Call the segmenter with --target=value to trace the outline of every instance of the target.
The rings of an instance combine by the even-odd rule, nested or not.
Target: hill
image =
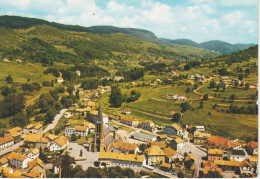
[[[222,41],[218,40],[214,40],[201,43],[198,43],[193,41],[189,39],[178,39],[174,40],[166,39],[161,39],[159,40],[165,41],[172,44],[183,45],[191,46],[195,47],[202,48],[215,51],[226,54],[229,53],[231,53],[240,50],[246,49],[252,46],[257,45],[255,44],[232,44]]]

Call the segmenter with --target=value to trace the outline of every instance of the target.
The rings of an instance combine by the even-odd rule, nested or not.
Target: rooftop
[[[66,143],[67,145],[68,139],[68,138],[64,136],[62,136],[60,137],[53,142],[54,143],[55,143],[61,147],[65,145]]]
[[[168,147],[168,149],[167,147],[164,151],[165,155],[169,158],[178,153],[177,151],[173,150],[173,149]]]
[[[139,162],[143,163],[144,159],[145,161],[145,156],[141,155],[129,154],[120,153],[112,152],[99,152],[99,159],[106,159],[119,160],[124,161]]]
[[[15,139],[11,136],[6,136],[8,137],[0,138],[0,145],[7,143],[14,140]]]
[[[222,137],[216,136],[212,136],[208,138],[203,142],[210,145],[219,146],[226,149],[234,148],[235,147],[241,145],[240,143],[231,141],[229,139]]]
[[[178,124],[175,123],[171,125],[172,127],[178,131],[182,129]]]
[[[132,143],[126,142],[117,142],[113,144],[113,148],[117,148],[123,150],[121,149],[128,150],[135,150],[137,147],[137,145]]]
[[[223,155],[223,151],[219,149],[209,149],[208,152],[208,154],[214,155],[215,154],[219,155]]]
[[[245,156],[245,152],[242,150],[233,150],[231,151],[232,155],[236,155]]]
[[[144,139],[149,141],[150,140],[154,139],[155,137],[156,139],[156,136],[149,134],[148,134],[141,132],[132,132],[131,135],[132,136]]]
[[[158,145],[152,145],[151,147],[147,149],[147,154],[150,156],[165,156],[165,154]]]

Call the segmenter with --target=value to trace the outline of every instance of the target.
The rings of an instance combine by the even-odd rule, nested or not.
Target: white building
[[[57,83],[63,83],[64,81],[65,80],[61,77],[60,77],[58,78],[57,79]]]
[[[40,152],[38,148],[36,148],[34,149],[27,154],[27,158],[28,157],[32,160],[40,156],[39,155]]]
[[[184,147],[184,142],[181,138],[177,137],[171,141],[170,144],[171,148],[175,149],[176,150],[180,149]]]
[[[75,132],[74,128],[72,128],[66,127],[65,130],[65,136],[70,136]]]
[[[229,152],[229,159],[232,160],[233,159],[237,161],[242,162],[244,159],[245,161],[246,156],[245,152],[242,150],[233,150]]]
[[[28,157],[27,156],[18,154],[19,153],[12,152],[7,158],[11,164],[17,166],[15,167],[19,167],[23,169],[24,169],[28,167],[28,162],[32,160]]]
[[[53,142],[50,146],[50,151],[55,151],[53,152],[58,151],[59,151],[66,148],[68,145],[69,147],[69,141],[67,137],[63,136],[60,137]]]
[[[74,131],[75,129],[75,134],[78,136],[79,135],[83,136],[87,136],[88,134],[88,127],[84,126],[75,126],[75,127]]]
[[[13,145],[14,143],[14,138],[11,136],[6,136],[8,137],[0,138],[0,150],[8,147]]]
[[[197,125],[196,128],[196,132],[201,132],[205,131],[205,127],[202,125]]]
[[[72,115],[72,113],[70,112],[65,112],[64,115],[65,118],[70,118]]]

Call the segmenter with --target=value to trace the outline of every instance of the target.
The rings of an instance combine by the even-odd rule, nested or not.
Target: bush
[[[95,161],[94,164],[95,167],[99,167],[100,166],[100,162],[99,161]]]

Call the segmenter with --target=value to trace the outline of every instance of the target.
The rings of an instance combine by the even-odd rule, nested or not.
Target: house
[[[24,134],[31,133],[41,133],[43,130],[43,125],[38,123],[39,124],[31,124],[27,125],[24,129]]]
[[[14,145],[14,138],[12,136],[8,136],[6,137],[0,138],[0,150],[8,147]]]
[[[7,160],[8,158],[9,163],[17,167],[24,169],[28,167],[28,162],[32,160],[31,159],[25,155],[21,155],[17,153],[13,152],[12,153],[8,155]]]
[[[162,163],[160,162],[164,163],[165,161],[165,154],[158,145],[152,145],[151,147],[147,149],[146,153],[147,163],[149,165],[156,165],[158,163]]]
[[[170,147],[176,150],[180,149],[184,147],[184,142],[181,138],[178,137],[174,138],[172,141],[171,139],[170,146]]]
[[[205,131],[205,127],[202,125],[198,125],[194,127],[196,127],[196,132],[204,132]]]
[[[81,76],[81,72],[78,70],[76,70],[76,74],[79,76]]]
[[[154,132],[156,130],[156,126],[154,124],[151,120],[143,120],[145,121],[140,121],[138,125],[138,127],[149,131],[152,132]]]
[[[34,159],[38,157],[39,157],[40,152],[38,148],[34,148],[34,149],[30,151],[27,155],[27,157],[28,157],[33,160]]]
[[[70,168],[74,168],[76,164],[76,163],[74,158],[68,155],[61,155],[61,156],[52,162],[53,167],[53,171],[55,174],[59,173],[59,169],[60,169],[63,162],[65,161],[70,164]]]
[[[170,125],[172,126],[167,126],[163,129],[163,133],[173,135],[178,135],[182,134],[182,129],[179,125],[175,123],[175,124]]]
[[[157,141],[163,141],[167,139],[167,135],[165,134],[161,134],[163,135],[159,135],[157,138]]]
[[[74,132],[75,134],[75,129],[70,127],[66,127],[65,130],[65,136],[71,136]]]
[[[253,155],[256,156],[258,156],[258,142],[251,141],[247,144],[249,152]]]
[[[64,79],[62,77],[58,77],[60,78],[57,78],[57,83],[61,83],[60,84],[64,82]]]
[[[0,174],[2,172],[4,174],[13,174],[14,171],[13,170],[11,167],[0,167]],[[1,178],[1,174],[0,176]]]
[[[195,81],[194,83],[194,80],[188,80],[187,79],[186,84],[194,85]]]
[[[239,85],[242,83],[241,80],[235,79],[231,79],[231,82],[234,83],[238,82]]]
[[[232,160],[232,159],[240,162],[244,160],[245,160],[246,156],[245,152],[242,150],[232,150],[228,153],[230,154],[228,155],[230,160]]]
[[[115,143],[114,143],[112,147],[111,152],[127,153],[131,152],[129,151],[134,151],[134,152],[136,155],[138,151],[139,153],[139,149],[137,145],[132,143],[126,142],[117,142]]]
[[[234,161],[218,160],[214,160],[213,163],[215,164],[224,171],[236,171],[234,170],[239,169],[241,174],[244,173],[250,173],[252,174],[254,170],[254,169],[250,163],[246,160],[242,161],[243,162]]]
[[[165,156],[166,154],[165,161],[166,163],[170,163],[178,158],[180,162],[181,161],[184,159],[184,156],[182,155],[176,151],[169,147],[164,150]]]
[[[98,86],[98,91],[99,89],[101,93],[103,93],[111,90],[111,86]]]
[[[0,161],[0,167],[7,167],[8,165],[8,159],[4,157],[5,158],[1,158]]]
[[[258,166],[258,156],[250,156],[249,160],[253,167]]]
[[[147,142],[151,140],[152,141],[156,141],[157,137],[158,136],[156,136],[149,134],[141,132],[135,131],[130,133],[131,138],[132,138],[142,141]]]
[[[121,116],[120,118],[120,122],[127,125],[134,127],[138,127],[139,121],[130,117],[123,115],[125,116]]]
[[[43,138],[43,134],[29,133],[27,134],[26,135],[24,139],[24,143],[29,145],[33,145],[37,147],[38,148],[42,147],[43,148],[50,146],[48,145],[50,144],[48,139],[44,137]]]
[[[187,139],[188,141],[188,137],[189,133],[185,130],[183,130],[182,135],[182,139]]]
[[[39,175],[41,179],[42,178],[45,178],[46,176],[45,172],[44,165],[43,161],[37,157],[38,158],[36,158],[33,160],[29,162],[28,163],[28,173],[35,173]]]
[[[210,172],[219,172],[219,173],[221,176],[223,172],[221,168],[220,168],[214,163],[210,161],[205,161],[203,164],[203,175],[206,175]],[[203,177],[202,175],[200,178]]]
[[[70,118],[72,115],[72,113],[70,112],[64,112],[64,117],[66,118]]]
[[[96,103],[91,101],[90,100],[87,104],[87,107],[93,109],[97,108],[96,107]]]
[[[208,138],[203,142],[206,148],[211,149],[218,148],[216,149],[226,150],[233,149],[237,149],[241,148],[241,144],[238,142],[230,141],[230,140],[223,137],[215,136],[211,136]]]
[[[124,77],[120,76],[115,76],[114,81],[120,81],[124,79]]]
[[[84,126],[75,126],[75,129],[74,130],[76,135],[79,136],[79,135],[83,136],[87,136],[88,134],[88,127]]]
[[[4,137],[11,136],[14,138],[16,138],[21,137],[21,136],[23,133],[23,129],[19,127],[16,127],[9,129],[4,132]]]
[[[208,149],[208,160],[223,160],[223,154],[224,154],[222,150],[220,149]]]
[[[139,168],[141,169],[145,163],[145,156],[141,155],[133,154],[129,154],[113,152],[99,152],[98,160],[101,162],[105,162],[110,161],[110,166],[131,167]]]
[[[193,141],[194,139],[194,144],[198,145],[202,145],[206,139],[210,137],[211,135],[211,134],[199,132],[194,132]]]
[[[83,88],[79,88],[79,90],[78,88],[79,94],[84,94],[84,89]]]
[[[227,88],[229,86],[227,82],[220,82],[219,85],[219,87],[224,88],[222,87]]]
[[[164,142],[152,141],[148,141],[147,144],[148,147],[150,147],[154,145],[155,145],[159,146],[163,151],[166,147],[166,143]]]
[[[41,175],[38,173],[32,172],[28,172],[26,173],[22,173],[20,177],[23,178],[41,178]]]
[[[6,62],[11,62],[9,59],[5,58],[1,61]]]
[[[22,63],[22,60],[20,59],[16,59],[15,62],[20,63]]]
[[[44,136],[47,140],[48,138],[48,141],[52,143],[54,140],[58,138],[58,136],[48,133],[47,132]]]
[[[222,82],[227,82],[232,81],[228,78],[230,77],[224,76],[222,76],[220,80]]]
[[[87,115],[87,113],[91,111],[91,108],[87,107],[88,108],[77,108],[75,112],[77,115]]]
[[[184,101],[188,99],[184,96],[178,96],[178,100]]]
[[[129,108],[122,110],[122,113],[125,114],[131,114],[131,109]]]
[[[195,157],[191,154],[190,154],[186,156],[185,161],[191,160],[195,161]]]
[[[59,151],[66,148],[69,144],[69,141],[67,137],[63,136],[60,137],[53,142],[50,146],[50,151],[55,151],[53,152]]]

